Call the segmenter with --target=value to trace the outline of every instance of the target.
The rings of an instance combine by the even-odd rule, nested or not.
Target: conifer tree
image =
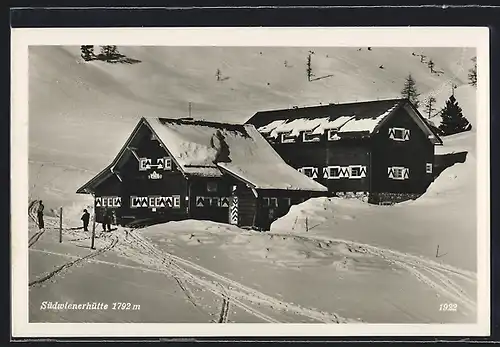
[[[92,45],[82,45],[81,48],[81,56],[85,61],[89,61],[93,59],[94,57],[94,46]]]
[[[116,45],[104,45],[106,46],[101,46],[101,53],[104,57],[108,58],[112,58],[118,55],[118,50]]]
[[[405,80],[404,86],[401,92],[402,97],[407,99],[417,108],[418,108],[420,104],[419,97],[420,95],[416,87],[416,82],[413,78],[411,74],[409,74]]]
[[[436,100],[433,96],[428,96],[430,97],[426,99],[424,107],[425,107],[425,112],[427,115],[429,120],[431,118],[432,112],[436,110],[434,107]]]
[[[471,130],[472,126],[462,113],[462,110],[453,94],[451,95],[445,106],[441,112],[442,121],[439,127],[444,135],[449,135],[459,133],[465,131]]]
[[[429,60],[428,64],[427,64],[432,74],[433,73],[435,72],[434,69],[435,64],[432,59],[430,60]]]

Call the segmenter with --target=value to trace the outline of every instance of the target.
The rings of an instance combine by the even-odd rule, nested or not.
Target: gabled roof
[[[110,165],[87,184],[76,192],[85,192],[85,187],[95,186],[100,180],[113,174],[112,170],[125,154],[134,136],[142,125],[147,125],[169,154],[181,172],[186,176],[220,177],[225,174],[229,174],[246,183],[251,187],[257,189],[270,189],[320,191],[327,191],[327,188],[304,175],[285,163],[252,124],[241,125],[195,120],[156,118],[148,119],[142,118],[120,152]]]
[[[325,130],[334,129],[340,133],[349,134],[353,136],[369,135],[376,132],[395,112],[399,108],[404,107],[417,124],[428,137],[433,144],[443,144],[438,135],[430,128],[416,108],[406,99],[389,99],[383,100],[338,104],[266,111],[258,112],[245,123],[255,125],[260,132],[272,137],[277,137],[279,133],[289,133],[294,136],[303,131],[311,131],[315,134],[322,134]]]

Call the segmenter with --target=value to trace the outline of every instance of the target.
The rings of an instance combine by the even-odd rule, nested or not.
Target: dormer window
[[[338,134],[338,130],[336,129],[329,129],[327,132],[328,141],[333,141],[340,140],[340,136]]]
[[[321,135],[319,134],[313,134],[312,131],[304,131],[303,134],[303,142],[319,142],[321,137]]]
[[[269,141],[273,141],[275,138],[272,136],[270,132],[266,133],[261,133],[266,140]]]
[[[409,129],[401,128],[389,128],[389,130],[388,134],[390,139],[397,141],[409,141],[410,139],[410,131]]]
[[[291,134],[291,130],[290,132],[282,133],[281,134],[281,143],[295,143],[296,141],[296,137],[292,135]]]

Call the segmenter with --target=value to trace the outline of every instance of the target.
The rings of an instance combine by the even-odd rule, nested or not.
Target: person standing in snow
[[[88,228],[90,216],[89,211],[88,213],[87,209],[84,209],[83,212],[83,216],[82,214],[81,220],[83,221],[83,225],[84,231],[88,231]]]
[[[106,231],[106,228],[109,233],[111,230],[111,225],[110,227],[111,221],[111,213],[109,209],[107,208],[105,208],[103,212],[103,221],[102,223],[103,231]]]
[[[37,214],[39,230],[44,230],[44,221],[43,217],[44,207],[42,200],[40,200],[39,205],[37,210]]]

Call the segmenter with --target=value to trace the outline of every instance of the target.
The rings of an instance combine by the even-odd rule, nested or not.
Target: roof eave
[[[416,117],[420,119],[421,124],[425,125],[424,126],[430,134],[428,134],[433,136],[433,139],[429,138],[432,144],[437,145],[442,145],[443,143],[442,139],[440,137],[427,123],[424,118],[413,104],[407,100],[406,99],[404,105],[409,107],[412,110]]]
[[[108,178],[112,174],[111,167],[112,169],[112,164],[110,164],[90,180],[82,186],[75,192],[78,194],[87,194],[92,193],[94,192],[94,188]]]
[[[262,189],[258,187],[253,183],[245,179],[233,172],[229,169],[225,167],[218,164],[217,163],[217,167],[221,170],[221,172],[225,173],[242,182],[249,186],[251,188],[258,189]]]
[[[112,169],[119,161],[123,155],[132,140],[136,135],[142,124],[148,121],[143,117],[142,117],[137,124],[129,136],[127,140],[113,160],[109,165],[94,177],[86,183],[75,192],[85,194],[85,190],[91,187],[94,188],[104,180],[110,176],[108,175],[112,175]]]

